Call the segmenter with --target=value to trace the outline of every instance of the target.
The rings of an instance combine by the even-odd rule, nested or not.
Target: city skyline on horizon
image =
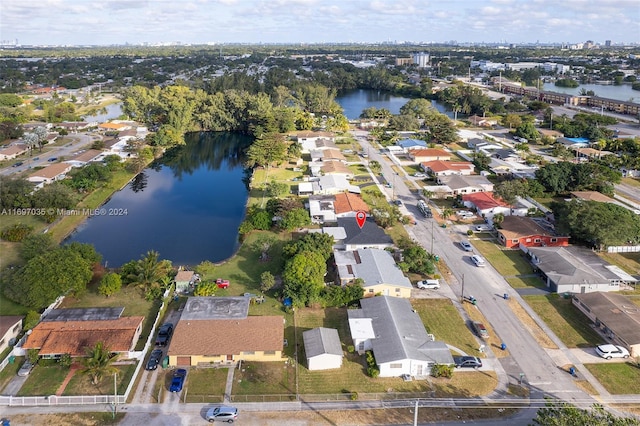
[[[355,0],[346,2],[337,0],[192,0],[180,3],[162,0],[5,0],[0,4],[1,40],[6,44],[45,46],[170,45],[243,44],[383,44],[443,44],[455,42],[463,44],[510,44],[521,45],[574,44],[592,41],[599,46],[608,41],[615,45],[640,43],[637,24],[640,19],[640,2],[636,0],[601,0],[595,5],[583,0],[567,0],[561,4],[551,0],[488,0],[482,3],[471,0],[437,1],[411,0]],[[364,27],[361,22],[374,23]]]

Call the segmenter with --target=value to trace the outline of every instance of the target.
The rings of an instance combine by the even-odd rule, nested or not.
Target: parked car
[[[400,207],[401,205],[402,207],[403,203],[401,200],[397,199],[395,201],[394,199],[394,204],[395,204]]]
[[[484,339],[488,338],[489,336],[488,332],[486,328],[483,323],[477,321],[473,321],[472,324],[474,330],[477,334],[480,337]]]
[[[187,373],[188,372],[184,369],[178,369],[173,373],[173,377],[169,388],[170,392],[179,392],[182,390]]]
[[[58,160],[58,158],[57,157],[53,157],[51,158],[50,158],[46,161],[53,162]]]
[[[466,251],[470,251],[469,252],[473,251],[473,247],[472,246],[468,241],[464,240],[460,242],[460,246]]]
[[[161,346],[166,346],[172,334],[173,330],[173,325],[170,323],[164,323],[159,329],[158,333],[155,344]]]
[[[478,232],[483,232],[490,231],[492,230],[491,226],[487,225],[476,225],[475,227],[475,231]]]
[[[414,177],[419,178],[425,178],[426,176],[426,174],[425,173],[417,172],[413,174]]]
[[[223,289],[228,288],[230,283],[229,280],[218,278],[217,280],[216,278],[216,283],[217,287]]]
[[[418,281],[416,285],[417,285],[417,288],[422,289],[431,289],[438,290],[440,287],[439,280],[435,279],[429,279],[431,280],[426,280]]]
[[[29,359],[26,359],[24,363],[17,373],[17,375],[21,377],[25,377],[28,376],[35,366]]]
[[[15,163],[14,162],[13,167],[18,167],[24,164],[22,161],[20,161]]]
[[[31,160],[34,161],[38,161],[39,159],[39,157],[35,157]]]
[[[481,256],[477,255],[473,255],[472,257],[471,255],[471,261],[478,267],[484,267],[486,264],[484,260]]]
[[[605,345],[600,345],[596,347],[596,351],[598,355],[605,359],[618,358],[629,358],[630,355],[627,349],[623,347],[611,344],[603,344]]]
[[[151,353],[150,357],[145,367],[146,370],[156,370],[161,360],[163,354],[162,350],[158,349],[154,349]]]
[[[457,211],[456,214],[458,216],[462,216],[473,215],[473,213],[467,210],[459,210],[461,211]]]
[[[209,422],[213,423],[215,421],[225,421],[229,423],[233,423],[237,419],[237,415],[238,411],[237,408],[228,406],[221,406],[219,407],[212,408],[207,411],[206,418]]]
[[[482,367],[482,361],[478,357],[468,356],[453,356],[455,367],[460,368],[477,368]]]

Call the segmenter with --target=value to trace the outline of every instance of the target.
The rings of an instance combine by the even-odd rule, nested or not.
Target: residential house
[[[82,357],[86,355],[86,350],[101,342],[113,353],[127,354],[133,351],[141,335],[144,316],[121,317],[124,308],[88,308],[86,309],[62,309],[53,311],[43,318],[43,320],[34,327],[23,345],[23,349],[38,349],[40,357],[49,358],[58,358],[64,354],[68,354],[73,357]]]
[[[527,253],[532,264],[538,270],[550,291],[561,293],[589,293],[597,291],[619,291],[621,286],[635,284],[637,280],[616,266],[610,264],[602,259],[589,249],[575,246],[557,247],[528,247],[520,245],[520,249]]]
[[[310,195],[308,201],[308,206],[312,223],[317,223],[336,222],[335,206],[334,208],[335,200],[335,195]]]
[[[312,194],[313,194],[313,183],[311,182],[302,182],[298,184],[297,190],[298,196],[308,196]]]
[[[326,175],[339,175],[343,176],[347,179],[353,179],[354,173],[347,165],[340,161],[324,161],[322,165],[319,170],[321,174]]]
[[[240,361],[283,361],[282,354],[284,340],[284,320],[282,316],[248,316],[250,297],[189,297],[174,331],[167,354],[170,366],[191,366],[233,363]]]
[[[39,184],[48,184],[58,180],[64,179],[67,173],[72,169],[72,165],[64,162],[54,163],[47,166],[30,174],[27,178],[28,181],[33,182]]]
[[[344,192],[361,193],[360,189],[358,186],[350,184],[346,176],[338,174],[329,174],[318,177],[316,181],[312,181],[313,195],[325,195],[336,194]]]
[[[421,163],[433,161],[451,161],[451,153],[441,149],[428,148],[426,149],[415,149],[411,150],[408,154],[412,161],[416,163]]]
[[[456,195],[468,194],[480,192],[493,192],[493,183],[484,176],[479,175],[467,176],[454,175],[452,176],[444,176],[436,178],[438,184],[445,185],[451,189],[451,194],[455,196]]]
[[[380,296],[360,300],[361,309],[351,309],[347,311],[350,330],[355,348],[361,353],[371,349],[380,371],[380,377],[399,377],[403,375],[422,377],[429,375],[432,367],[436,364],[453,365],[453,359],[450,351],[444,342],[436,341],[428,334],[422,321],[407,299]]]
[[[488,222],[492,223],[494,215],[501,213],[506,217],[511,215],[520,216],[526,216],[528,209],[527,207],[517,202],[513,205],[509,205],[502,200],[494,197],[492,192],[477,192],[469,194],[462,194],[462,200],[465,206],[476,211],[480,215]]]
[[[363,248],[375,248],[382,249],[393,246],[393,241],[389,235],[385,233],[383,229],[374,222],[373,218],[367,218],[361,229],[354,217],[337,218],[338,227],[345,229],[346,237],[342,240],[337,242],[335,248],[341,250],[355,250]]]
[[[617,201],[597,191],[575,191],[571,192],[571,196],[576,199],[584,201],[595,201],[605,203],[612,203],[617,204]]]
[[[106,122],[98,125],[98,130],[105,131],[123,131],[131,128],[132,127],[128,124],[121,123],[115,122]]]
[[[400,147],[404,152],[409,152],[415,149],[422,149],[427,148],[427,144],[424,140],[410,139],[403,139],[396,142],[396,145]]]
[[[22,330],[22,324],[23,316],[0,316],[0,353],[2,353],[11,345],[9,344],[14,344],[18,336]]]
[[[342,345],[337,330],[321,327],[303,331],[303,340],[308,369],[312,371],[321,370],[336,369],[341,367],[343,358]]]
[[[391,254],[387,250],[367,248],[350,251],[334,251],[334,256],[337,273],[337,278],[340,285],[345,285],[361,278],[365,297],[370,297],[380,294],[388,296],[407,298],[411,297],[412,284],[399,268]]]
[[[176,292],[191,292],[200,281],[200,275],[190,270],[184,270],[180,269],[177,273],[174,279]]]
[[[324,142],[317,144],[318,141],[322,140],[326,140],[328,144],[334,144],[330,147],[335,147],[335,134],[330,132],[303,131],[304,132],[298,132],[296,136],[297,141],[301,146],[301,153],[309,153],[310,150],[320,148],[324,146]]]
[[[615,293],[593,292],[582,294],[575,294],[572,300],[573,304],[593,322],[599,331],[607,337],[611,342],[629,349],[631,357],[640,357],[640,310],[634,302],[624,295]]]
[[[354,217],[359,210],[368,214],[369,212],[369,207],[359,194],[344,192],[335,195],[334,207],[335,217]]]
[[[520,246],[535,247],[542,247],[547,246],[551,247],[560,246],[568,246],[570,237],[556,234],[554,226],[544,218],[536,218],[517,216],[505,216],[498,230],[498,238],[501,243],[508,248],[519,248]]]
[[[339,149],[329,148],[325,149],[317,149],[310,151],[310,154],[312,162],[333,161],[340,161],[346,164],[346,159]]]
[[[422,162],[421,166],[424,171],[435,177],[458,175],[472,175],[476,167],[470,162],[458,162],[435,160],[437,161]]]
[[[98,122],[73,121],[75,122],[66,122],[56,123],[55,127],[62,128],[70,132],[76,132],[82,130],[86,130],[92,127],[98,127]]]
[[[513,150],[511,149],[499,149],[492,152],[492,156],[497,159],[508,161],[522,161],[522,159],[520,155]]]
[[[94,149],[90,149],[77,155],[63,162],[69,164],[74,167],[81,167],[89,163],[89,162],[98,161],[103,155],[102,151]]]
[[[27,145],[23,144],[15,143],[17,144],[12,144],[7,146],[0,149],[0,160],[9,160],[14,159],[20,155],[25,154],[28,150]]]
[[[467,118],[473,126],[484,127],[490,127],[494,126],[498,123],[496,119],[492,118],[481,117],[476,115],[473,115]]]

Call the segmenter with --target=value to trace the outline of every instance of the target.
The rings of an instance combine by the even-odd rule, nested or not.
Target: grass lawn
[[[76,371],[64,390],[63,395],[113,395],[114,391],[114,378],[113,374],[109,374],[101,379],[98,385],[94,385],[88,375],[81,373],[80,370]],[[116,376],[117,392],[119,395],[123,395],[132,377],[137,364],[128,364],[126,365],[115,365],[118,371]]]
[[[627,185],[633,186],[637,188],[640,188],[640,179],[632,178],[633,177],[628,177],[626,178],[622,178],[622,183],[629,184]]]
[[[413,308],[418,312],[427,330],[430,334],[434,334],[435,338],[460,349],[470,355],[475,356],[481,355],[478,351],[479,344],[450,300],[446,299],[416,299],[411,301]]]
[[[533,273],[532,267],[521,254],[521,250],[504,250],[494,242],[482,240],[473,239],[472,244],[499,273],[504,276],[514,276]]]
[[[619,267],[624,270],[628,273],[633,274],[640,274],[640,252],[635,253],[598,253],[599,256],[608,262]]]
[[[18,224],[23,224],[34,227],[32,233],[40,233],[46,226],[45,222],[35,215],[11,215],[7,214],[1,216],[0,224],[1,222],[0,231]],[[16,242],[9,242],[4,240],[0,240],[0,271],[11,265],[16,265],[22,263],[19,253],[19,251],[21,244]]]
[[[11,316],[12,315],[25,315],[30,309],[14,302],[4,297],[1,291],[0,293],[0,310],[3,315]]]
[[[601,363],[597,364],[585,364],[586,367],[611,394],[640,394],[640,368],[629,363]]]
[[[29,376],[17,395],[20,396],[35,396],[54,395],[63,381],[70,369],[55,365],[47,366],[37,365],[31,372]]]
[[[228,368],[205,368],[201,369],[190,369],[188,376],[188,382],[186,388],[186,402],[222,402],[224,394],[228,372]]]
[[[500,358],[509,356],[509,351],[500,349],[502,342],[500,338],[494,330],[491,325],[477,307],[469,303],[465,303],[462,305],[472,321],[477,321],[481,323],[486,327],[488,334],[488,338],[482,340],[482,344],[491,348],[496,356],[496,357]],[[478,346],[477,342],[475,346]]]
[[[466,397],[472,397],[490,394],[496,388],[498,381],[496,373],[491,371],[486,372],[482,371],[456,371],[451,379],[442,378],[429,378],[435,391],[435,397],[440,398],[457,397],[455,398]]]
[[[523,298],[565,345],[569,347],[592,347],[602,343],[602,339],[590,326],[590,321],[576,308],[572,305],[571,300],[562,298],[556,294],[545,295],[523,296]]]
[[[509,299],[507,302],[509,307],[523,324],[529,331],[541,347],[546,348],[555,349],[559,348],[557,346],[521,305],[515,299]]]
[[[529,288],[533,287],[537,288],[546,289],[547,288],[545,284],[540,277],[525,277],[523,278],[507,278],[506,281],[514,288]]]
[[[24,361],[25,357],[16,357],[13,363],[9,363],[5,368],[0,371],[0,392],[4,389],[7,384],[16,376],[18,371],[22,365]]]
[[[244,362],[240,370],[235,371],[232,391],[232,395],[289,395],[288,399],[295,400],[295,368],[291,363],[277,362]],[[253,400],[249,398],[246,400]]]

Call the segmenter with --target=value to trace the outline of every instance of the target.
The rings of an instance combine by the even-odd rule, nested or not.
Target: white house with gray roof
[[[433,364],[453,364],[453,359],[450,351],[445,343],[440,341],[433,341],[428,334],[419,316],[413,309],[409,301],[405,299],[381,296],[360,300],[361,309],[353,310],[348,310],[348,319],[354,345],[360,353],[372,349],[377,364],[380,370],[380,377],[397,377],[407,374],[412,376],[421,377],[429,375]]]
[[[364,296],[369,297],[378,294],[403,298],[411,297],[412,284],[399,268],[389,252],[375,248],[365,248],[352,251],[334,251],[334,256],[339,283],[343,285],[353,282],[357,279],[363,280]]]
[[[323,370],[341,368],[343,357],[342,347],[337,330],[321,327],[303,331],[303,339],[307,363],[308,370]]]
[[[619,291],[623,285],[633,285],[637,284],[637,279],[625,272],[620,268],[605,261],[589,249],[575,246],[557,247],[527,247],[520,245],[521,250],[528,254],[531,262],[539,271],[550,290],[559,293],[589,293],[599,291]]]

